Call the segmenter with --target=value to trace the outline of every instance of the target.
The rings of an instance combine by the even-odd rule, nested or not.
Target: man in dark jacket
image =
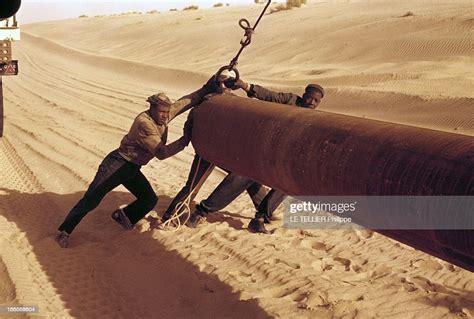
[[[236,198],[246,189],[251,186],[257,188],[259,184],[247,178],[234,173],[229,173],[228,175],[207,198],[196,205],[196,209],[189,219],[186,225],[193,228],[210,212],[221,210],[229,204]],[[230,79],[225,84],[233,89],[242,89],[246,91],[248,96],[254,98],[261,100],[311,109],[316,109],[324,96],[324,90],[319,84],[308,84],[302,97],[292,93],[281,93],[268,90],[258,85],[249,84],[241,80],[233,81]],[[259,203],[254,203],[257,209],[255,216],[248,225],[248,229],[255,232],[268,233],[263,223],[270,223],[273,212],[284,199],[287,196],[278,190],[272,189],[267,194]]]
[[[55,239],[58,244],[65,249],[68,245],[68,237],[86,214],[97,207],[106,194],[118,186],[123,184],[137,199],[124,208],[120,208],[112,213],[112,218],[126,229],[131,229],[133,225],[145,216],[156,204],[158,199],[152,187],[140,170],[142,166],[147,164],[154,157],[163,160],[176,154],[182,150],[188,145],[191,139],[191,126],[192,121],[188,120],[183,128],[183,136],[171,144],[167,144],[168,122],[175,117],[200,103],[206,94],[211,93],[215,90],[214,80],[210,79],[201,89],[183,97],[173,104],[163,92],[148,97],[149,109],[139,114],[135,119],[128,133],[123,138],[119,148],[108,154],[101,163],[93,180],[83,197],[71,210],[62,224],[58,227],[59,233]]]

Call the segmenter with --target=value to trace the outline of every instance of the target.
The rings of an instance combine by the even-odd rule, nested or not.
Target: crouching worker
[[[197,91],[180,99],[176,103],[172,104],[169,98],[162,92],[149,97],[146,101],[150,104],[148,110],[141,113],[136,117],[128,133],[123,138],[119,148],[108,154],[101,163],[95,176],[84,196],[71,210],[62,224],[58,227],[59,233],[55,239],[58,244],[65,249],[68,245],[69,236],[85,215],[97,207],[106,194],[121,184],[135,196],[136,200],[127,206],[112,213],[112,218],[125,229],[129,229],[155,207],[158,199],[153,189],[145,176],[140,171],[141,167],[149,162],[154,157],[163,160],[176,154],[185,148],[191,140],[191,122],[188,118],[185,124],[182,137],[170,144],[166,144],[169,120],[200,103],[205,95],[213,91],[214,82],[210,80],[207,84]]]

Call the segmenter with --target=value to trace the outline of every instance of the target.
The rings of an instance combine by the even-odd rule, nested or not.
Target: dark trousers
[[[258,208],[254,218],[264,218],[265,222],[269,223],[273,214],[276,209],[283,201],[287,196],[283,193],[274,189],[271,189],[262,201]]]
[[[136,198],[136,200],[122,209],[133,225],[144,217],[156,204],[158,200],[156,195],[147,179],[140,171],[141,166],[129,162],[122,157],[116,149],[106,156],[100,165],[96,174],[92,182],[83,197],[71,210],[62,224],[57,228],[61,231],[65,231],[70,234],[86,214],[97,207],[106,194],[118,186],[123,184]]]
[[[246,190],[257,208],[265,196],[265,191],[261,185],[252,181],[239,176],[240,175],[230,173],[219,185],[213,193],[220,193],[213,198],[211,193],[209,205],[210,211],[214,211],[219,210],[225,207],[243,192]],[[184,187],[179,192],[173,200],[163,216],[171,216],[178,203],[184,200],[188,195],[193,187],[207,178],[208,169],[212,164],[196,154],[194,158],[188,178]],[[223,189],[220,191],[217,189]]]
[[[165,212],[164,216],[169,217],[173,214],[175,209],[177,205],[185,199],[190,193],[192,189],[205,180],[210,172],[207,170],[213,165],[196,154],[194,157],[188,177],[185,185],[178,193],[172,201]],[[191,196],[191,200],[196,195],[197,191]]]
[[[199,204],[204,213],[212,212],[220,210],[224,208],[228,205],[247,189],[255,208],[258,208],[265,196],[265,191],[261,184],[255,182],[250,179],[244,177],[234,173],[229,173],[224,179],[208,197]]]
[[[279,206],[286,196],[286,195],[274,189],[264,196],[261,195],[265,193],[261,184],[253,181],[252,180],[234,173],[230,173],[205,200],[201,201],[200,205],[197,207],[201,215],[205,215],[209,212],[212,212],[220,210],[224,208],[234,200],[244,191],[247,189],[257,210],[255,217],[258,218],[264,218],[268,223],[275,209]]]

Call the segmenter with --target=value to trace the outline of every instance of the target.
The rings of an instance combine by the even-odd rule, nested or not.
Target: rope
[[[215,165],[211,164],[202,176],[200,181],[194,185],[196,178],[198,172],[201,164],[201,158],[200,156],[198,162],[191,184],[191,189],[185,199],[177,203],[172,215],[168,220],[161,224],[165,229],[170,230],[176,232],[180,229],[181,225],[186,223],[189,219],[191,215],[191,211],[190,204],[194,193],[199,189],[202,184],[202,182],[213,169],[214,169]],[[181,217],[186,214],[186,218],[184,222],[181,222]],[[174,227],[173,230],[169,228]]]
[[[177,204],[172,215],[168,220],[161,224],[165,228],[172,226],[170,225],[175,225],[174,231],[178,231],[182,225],[180,218],[185,214],[187,215],[184,224],[188,221],[191,215],[190,203],[193,193],[199,189],[202,179],[213,169],[215,165],[211,164],[201,179],[195,187],[194,184],[201,162],[201,156],[199,159],[198,165],[191,184],[191,190],[185,199]],[[238,59],[244,48],[251,43],[251,38],[257,26],[271,2],[271,0],[268,0],[265,6],[253,27],[251,27],[249,21],[246,19],[239,19],[239,26],[244,29],[244,35],[245,39],[240,40],[241,47],[236,55],[229,64],[220,68],[216,74],[216,81],[219,81],[219,75],[225,70],[234,71],[236,75],[235,79],[236,82],[239,78],[239,73],[236,67],[238,63]]]

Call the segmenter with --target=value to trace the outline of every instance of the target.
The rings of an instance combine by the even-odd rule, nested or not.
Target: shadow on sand
[[[86,216],[71,236],[70,247],[62,250],[53,240],[57,228],[71,207],[82,197],[83,193],[63,194],[50,193],[32,194],[3,189],[0,196],[0,207],[6,207],[1,213],[8,221],[14,223],[25,236],[31,246],[42,271],[70,312],[71,316],[81,318],[105,317],[112,318],[270,318],[259,306],[256,300],[239,300],[239,293],[233,291],[231,287],[223,283],[215,276],[202,272],[177,252],[167,250],[156,237],[157,233],[138,227],[131,231],[125,231],[110,218],[110,214],[118,205],[132,201],[132,195],[122,192],[113,192],[106,197],[98,208]],[[159,201],[155,209],[159,212],[164,211],[170,201],[169,197],[159,195]],[[182,231],[193,231],[188,229],[179,231],[176,236]]]

